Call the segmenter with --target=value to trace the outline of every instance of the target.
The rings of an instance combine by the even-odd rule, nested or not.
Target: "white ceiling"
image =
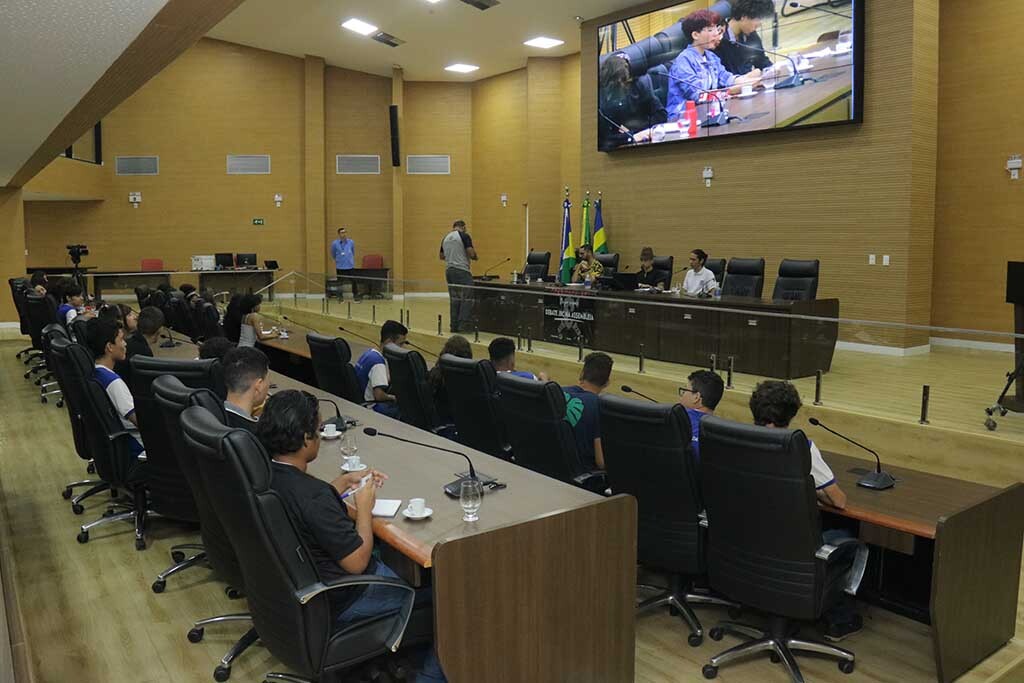
[[[296,56],[311,55],[323,57],[328,64],[389,77],[394,65],[402,66],[406,80],[429,81],[471,81],[522,68],[528,56],[561,56],[579,51],[580,30],[576,15],[588,19],[636,5],[639,0],[505,0],[484,12],[458,0],[442,0],[434,5],[424,0],[288,0],[247,0],[207,35],[214,38]],[[406,42],[395,49],[342,28],[340,23],[354,17],[368,22]],[[522,42],[541,35],[565,40],[565,44],[550,50],[525,47]],[[443,67],[458,62],[478,65],[480,70],[464,75],[445,72]]]
[[[46,139],[107,69],[125,50],[165,4],[167,0],[0,0],[0,87],[3,93],[3,103],[0,107],[0,187],[4,186]]]

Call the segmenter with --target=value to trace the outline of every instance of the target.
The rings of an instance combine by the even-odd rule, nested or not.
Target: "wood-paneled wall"
[[[24,246],[25,230],[22,188],[12,189],[0,188],[0,241],[4,245],[0,252],[0,272],[7,273],[6,277],[24,277]],[[7,293],[0,297],[0,322],[18,321],[18,315],[8,289]]]

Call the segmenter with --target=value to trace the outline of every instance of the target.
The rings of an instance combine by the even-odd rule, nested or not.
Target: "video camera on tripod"
[[[86,244],[74,244],[72,245],[65,245],[73,264],[77,267],[81,262],[83,256],[89,255],[89,250]]]

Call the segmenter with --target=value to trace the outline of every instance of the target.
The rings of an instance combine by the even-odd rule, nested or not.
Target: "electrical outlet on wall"
[[[868,257],[868,265],[872,266],[877,264],[876,263],[876,255],[874,254],[869,254]]]
[[[885,266],[890,266],[890,256],[888,255],[883,255],[883,261],[882,265]]]

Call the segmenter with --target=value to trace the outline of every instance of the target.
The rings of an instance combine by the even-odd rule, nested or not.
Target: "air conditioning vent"
[[[450,155],[409,155],[407,158],[407,174],[412,175],[422,174],[425,175],[450,175],[451,172]]]
[[[376,175],[381,175],[381,159],[379,155],[336,155],[336,174],[343,175],[359,175],[363,174]]]
[[[371,37],[376,41],[392,47],[397,47],[407,42],[383,31],[381,31]]]
[[[227,174],[232,175],[263,174],[271,174],[271,157],[268,155],[227,155]]]
[[[159,175],[159,156],[115,156],[116,175],[133,176],[152,176]]]
[[[481,10],[486,10],[500,4],[499,0],[461,0],[466,4],[473,6]]]

